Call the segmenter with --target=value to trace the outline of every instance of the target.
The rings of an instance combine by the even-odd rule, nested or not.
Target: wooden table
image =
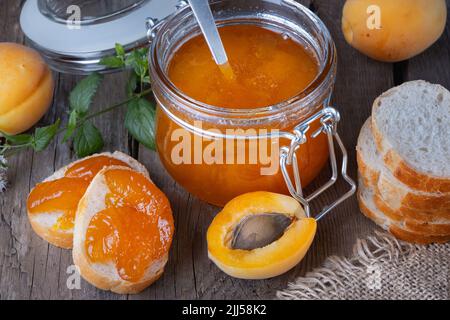
[[[155,153],[147,150],[129,137],[124,127],[124,113],[122,109],[96,120],[96,124],[105,136],[105,150],[120,150],[128,153],[143,162],[149,170],[154,181],[168,196],[172,204],[176,226],[176,234],[170,254],[170,259],[163,276],[159,281],[139,295],[119,295],[99,290],[83,281],[79,290],[67,290],[67,269],[72,263],[71,252],[51,246],[33,233],[27,218],[25,200],[31,188],[60,167],[76,159],[72,147],[61,142],[62,136],[41,154],[27,151],[13,157],[10,161],[9,178],[12,186],[0,198],[0,299],[228,299],[274,299],[277,290],[285,288],[289,282],[318,266],[330,255],[350,255],[356,239],[372,234],[377,227],[360,213],[355,197],[347,201],[320,222],[317,236],[308,254],[300,264],[288,273],[270,280],[258,281],[247,281],[231,278],[219,270],[207,257],[205,234],[209,224],[219,209],[202,202],[189,194],[166,173]],[[409,80],[423,79],[450,87],[450,24],[447,24],[446,32],[437,43],[423,54],[406,62],[392,64],[376,62],[359,53],[346,44],[340,29],[341,12],[344,1],[316,0],[301,1],[318,14],[329,28],[336,42],[339,58],[338,75],[332,104],[341,111],[343,119],[339,131],[348,149],[350,158],[349,170],[352,177],[356,178],[355,145],[359,129],[370,113],[372,102],[379,94],[393,86]],[[0,40],[21,43],[26,42],[19,26],[19,14],[23,0],[1,0],[0,5]],[[39,123],[45,125],[59,118],[67,122],[68,94],[80,78],[59,73],[56,77],[56,91],[52,110]],[[108,75],[94,105],[99,108],[124,99],[125,74]],[[345,185],[340,184],[319,200],[322,204],[335,198],[344,191]],[[315,184],[324,181],[326,173]]]

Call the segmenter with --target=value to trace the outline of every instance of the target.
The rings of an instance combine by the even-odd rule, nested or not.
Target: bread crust
[[[383,202],[393,210],[393,207],[396,207],[395,211],[402,216],[421,221],[428,222],[432,219],[448,219],[450,222],[450,211],[449,194],[439,194],[435,195],[424,193],[411,193],[392,185],[380,172],[369,165],[364,159],[359,149],[357,147],[357,158],[358,168],[360,175],[363,180],[365,185],[372,187],[379,198],[383,199]],[[388,203],[400,202],[399,206],[388,205]]]
[[[372,130],[378,151],[382,154],[383,160],[385,165],[399,181],[414,189],[432,193],[450,193],[450,177],[436,177],[418,171],[408,164],[384,137],[380,129],[378,128],[375,115],[381,104],[381,99],[389,95],[393,94],[394,91],[399,89],[399,87],[395,87],[384,93],[374,101],[372,112]],[[427,84],[430,84],[428,82],[422,81]]]
[[[367,187],[373,190],[373,199],[376,206],[385,216],[391,220],[404,226],[409,230],[431,235],[450,235],[450,216],[445,212],[426,212],[416,211],[409,209],[393,209],[383,198],[378,189],[377,184],[373,184],[375,180],[365,177],[363,172],[359,172],[360,179],[366,188]],[[371,171],[369,168],[369,175]]]
[[[60,230],[51,226],[44,225],[40,223],[38,217],[41,214],[32,214],[27,209],[27,214],[32,228],[39,237],[53,245],[65,249],[71,249],[73,240],[73,230]],[[133,158],[119,151],[115,151],[114,153],[106,152],[83,158],[73,162],[61,168],[42,182],[52,181],[61,178],[69,168],[78,163],[87,159],[99,156],[109,156],[127,163],[135,170],[143,173],[148,177],[148,172],[145,167]],[[30,193],[35,189],[33,188]]]
[[[419,244],[444,243],[450,241],[450,235],[426,235],[419,232],[410,231],[405,228],[398,225],[387,217],[382,218],[376,213],[371,209],[367,206],[359,191],[357,196],[360,209],[363,214],[385,230],[389,232],[399,239],[408,242]]]
[[[388,226],[386,220],[379,217],[366,205],[359,191],[357,193],[357,198],[360,209],[363,214],[368,218],[374,222],[383,229],[387,231],[388,231]]]
[[[411,208],[418,210],[429,210],[433,207],[433,211],[447,212],[447,213],[450,218],[450,194],[446,193],[445,194],[435,193],[420,192],[416,193],[412,192],[408,192],[391,184],[385,177],[384,175],[380,175],[377,186],[382,192],[385,196],[390,195],[399,195],[401,200],[401,207]]]
[[[63,232],[54,228],[45,226],[38,222],[36,218],[28,212],[29,221],[34,231],[39,237],[53,245],[65,249],[72,249],[73,233],[69,232]]]
[[[98,187],[107,188],[106,184],[103,183],[104,179],[104,173],[109,170],[118,169],[133,171],[132,169],[120,166],[111,166],[102,169],[93,180],[79,204],[75,220],[74,241],[73,251],[72,251],[74,263],[79,269],[81,276],[87,281],[96,287],[104,290],[108,290],[120,294],[137,294],[149,286],[161,277],[168,259],[168,254],[150,264],[144,277],[137,282],[132,282],[121,279],[118,275],[112,276],[100,271],[93,266],[88,257],[85,251],[85,236],[88,224],[87,215],[90,214],[88,206],[90,197],[94,197],[98,196]],[[151,181],[148,174],[143,174]],[[111,268],[115,271],[115,265]]]
[[[397,212],[393,210],[383,201],[379,195],[374,194],[374,201],[377,208],[388,218],[402,226],[403,226],[408,230],[426,235],[450,235],[450,221],[447,223],[435,223],[429,220],[422,221],[416,220]]]
[[[450,241],[450,235],[446,236],[425,236],[412,232],[406,230],[399,227],[395,225],[389,226],[389,232],[399,239],[408,242],[427,245],[433,243],[445,243]]]
[[[362,156],[361,151],[357,148],[356,152],[357,156],[357,163],[359,172],[364,181],[365,185],[376,185],[378,182],[380,176],[380,172],[379,171],[374,169],[364,161],[364,157]]]
[[[450,219],[448,211],[436,211],[416,210],[404,207],[401,208],[397,210],[402,214],[402,215],[414,220],[428,222],[434,222],[438,220],[445,220],[450,222]],[[375,189],[375,193],[379,195],[379,191]]]

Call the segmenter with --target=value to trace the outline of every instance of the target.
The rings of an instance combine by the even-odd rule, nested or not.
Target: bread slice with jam
[[[141,164],[133,158],[121,152],[117,151],[113,153],[107,152],[93,155],[76,161],[58,170],[42,182],[38,184],[31,191],[27,203],[27,210],[30,223],[36,234],[48,242],[55,246],[67,249],[72,248],[73,236],[73,220],[63,227],[58,223],[65,214],[69,206],[66,200],[61,200],[60,203],[53,203],[53,205],[47,205],[43,211],[33,212],[38,206],[44,204],[49,201],[53,201],[62,191],[51,185],[50,183],[66,177],[66,174],[72,170],[74,177],[78,172],[82,175],[89,171],[88,164],[84,167],[82,164],[99,157],[106,159],[113,159],[109,162],[122,163],[137,171],[148,175],[147,169]],[[75,212],[79,200],[83,195],[85,190],[76,185],[71,185],[69,180],[64,186],[65,192],[73,193],[72,200]],[[86,188],[90,181],[85,181]],[[87,170],[85,173],[81,173],[82,170]],[[47,187],[43,188],[44,184]]]
[[[168,199],[153,183],[146,172],[140,173],[126,167],[112,166],[103,169],[96,175],[79,204],[75,220],[73,255],[74,264],[79,268],[81,276],[90,283],[98,288],[121,294],[132,294],[139,293],[158,279],[162,274],[168,259],[168,255],[174,232],[174,225],[172,213]]]

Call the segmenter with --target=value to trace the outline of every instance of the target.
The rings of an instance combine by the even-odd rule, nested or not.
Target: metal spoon
[[[199,25],[210,50],[215,61],[223,73],[227,78],[234,78],[233,72],[229,64],[228,58],[221,39],[212,13],[209,4],[208,0],[189,0],[190,6]]]

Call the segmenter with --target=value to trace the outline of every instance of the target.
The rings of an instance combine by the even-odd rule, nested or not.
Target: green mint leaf
[[[144,78],[143,76],[143,81],[144,83],[151,84],[151,81],[149,76],[145,76]]]
[[[134,51],[133,53],[134,57],[134,62],[132,65],[132,66],[134,69],[136,74],[140,77],[142,77],[144,70],[143,65],[142,67],[141,57],[138,51]]]
[[[78,117],[78,113],[76,110],[72,110],[72,111],[70,114],[66,132],[65,133],[63,140],[63,143],[67,142],[72,136],[75,131],[77,125]]]
[[[148,60],[146,56],[142,54],[142,52],[140,48],[139,50],[135,50],[130,53],[126,58],[125,62],[126,66],[131,67],[132,67],[135,73],[141,78],[145,76],[146,76],[148,69]]]
[[[14,145],[23,145],[31,143],[32,139],[32,136],[28,134],[12,135],[7,134],[3,132],[0,132],[0,136],[3,136],[9,144]]]
[[[134,99],[129,103],[125,121],[125,126],[130,133],[135,139],[148,148],[155,151],[155,108],[154,104],[143,98],[140,99]]]
[[[138,84],[138,78],[137,76],[133,71],[130,75],[130,77],[127,83],[127,87],[126,89],[127,95],[128,97],[132,97],[134,94],[137,88]]]
[[[85,157],[95,153],[102,149],[104,144],[102,136],[98,129],[94,125],[89,122],[85,122],[77,131],[74,138],[74,147],[76,153],[79,158]]]
[[[35,132],[32,138],[31,144],[32,144],[34,150],[38,152],[42,151],[47,148],[47,147],[56,135],[60,125],[60,119],[58,119],[54,124],[44,127],[40,128],[36,128]]]
[[[100,64],[110,68],[119,68],[124,67],[125,64],[121,58],[113,56],[109,56],[111,57],[105,57],[101,59]]]
[[[71,110],[75,110],[78,111],[79,115],[82,116],[86,114],[92,102],[93,98],[96,93],[99,86],[103,78],[102,76],[96,73],[94,73],[80,81],[70,94],[69,99],[70,106]]]
[[[140,55],[143,61],[144,60],[148,60],[149,49],[148,47],[144,47],[142,48],[141,48],[137,50]]]
[[[132,51],[131,53],[127,55],[124,62],[127,67],[133,67],[135,63],[135,56],[134,52],[136,51]]]
[[[117,43],[116,43],[115,47],[116,53],[118,57],[124,57],[125,55],[125,50],[123,46],[121,44]]]

